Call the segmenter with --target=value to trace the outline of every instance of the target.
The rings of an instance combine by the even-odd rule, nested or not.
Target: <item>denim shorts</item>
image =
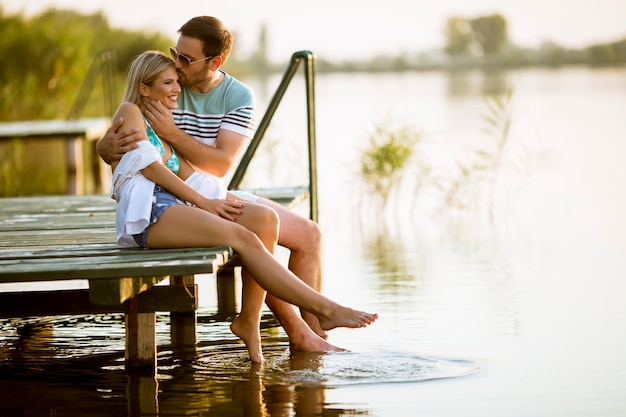
[[[146,239],[147,239],[147,235],[152,224],[156,223],[160,216],[170,207],[176,205],[185,205],[187,204],[180,200],[175,196],[158,185],[155,185],[153,196],[151,213],[150,218],[150,223],[141,233],[133,235],[135,242],[143,248],[147,248]]]

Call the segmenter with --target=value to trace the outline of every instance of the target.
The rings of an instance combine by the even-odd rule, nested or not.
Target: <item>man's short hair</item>
[[[233,37],[230,31],[224,25],[221,20],[210,16],[198,16],[191,19],[182,26],[178,32],[182,35],[199,39],[203,44],[203,53],[207,56],[222,56],[223,62],[226,61],[231,52],[233,43]]]

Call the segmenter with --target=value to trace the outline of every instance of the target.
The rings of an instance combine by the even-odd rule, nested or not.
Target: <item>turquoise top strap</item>
[[[150,143],[157,148],[157,149],[162,157],[165,151],[163,144],[159,138],[156,133],[146,120],[147,128],[147,133]],[[178,174],[180,167],[180,161],[177,155],[174,150],[170,144],[170,147],[172,154],[168,160],[164,161],[164,165],[174,173]]]

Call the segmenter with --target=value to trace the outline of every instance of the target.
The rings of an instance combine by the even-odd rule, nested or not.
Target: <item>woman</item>
[[[159,100],[171,109],[176,108],[180,88],[173,60],[158,51],[148,51],[137,57],[130,66],[123,102],[114,115],[114,122],[123,117],[125,127],[140,129],[146,136],[137,149],[127,153],[119,162],[113,164],[113,197],[118,201],[117,214],[118,244],[125,246],[140,246],[149,248],[207,247],[225,245],[232,247],[238,254],[245,268],[255,279],[244,279],[241,313],[231,325],[231,330],[245,342],[253,362],[263,362],[260,339],[259,322],[266,289],[275,296],[315,314],[326,331],[336,327],[364,327],[377,319],[378,315],[354,310],[337,304],[306,285],[275,259],[273,255],[278,235],[278,220],[275,212],[266,207],[249,203],[245,205],[233,200],[224,200],[225,191],[195,172],[184,159],[177,157],[173,148],[156,136],[142,115],[143,100]]]

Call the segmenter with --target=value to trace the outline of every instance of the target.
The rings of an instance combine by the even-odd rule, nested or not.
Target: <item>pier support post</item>
[[[196,327],[197,323],[196,310],[191,311],[177,312],[170,312],[170,336],[172,345],[178,348],[183,349],[195,348],[197,341],[197,332]],[[174,276],[170,278],[170,285],[183,285],[189,288],[194,287],[195,281],[194,275],[186,275],[184,276]],[[189,294],[196,299],[197,306],[197,294]]]
[[[234,316],[238,313],[237,308],[235,285],[235,280],[241,279],[241,266],[238,266],[236,263],[232,262],[221,268],[217,273],[217,293],[218,309],[217,314],[219,318],[224,320]]]
[[[154,312],[144,313],[138,313],[138,301],[136,296],[129,300],[126,316],[126,348],[125,352],[126,366],[131,368],[148,367],[156,368],[157,362],[156,337],[156,315]]]

